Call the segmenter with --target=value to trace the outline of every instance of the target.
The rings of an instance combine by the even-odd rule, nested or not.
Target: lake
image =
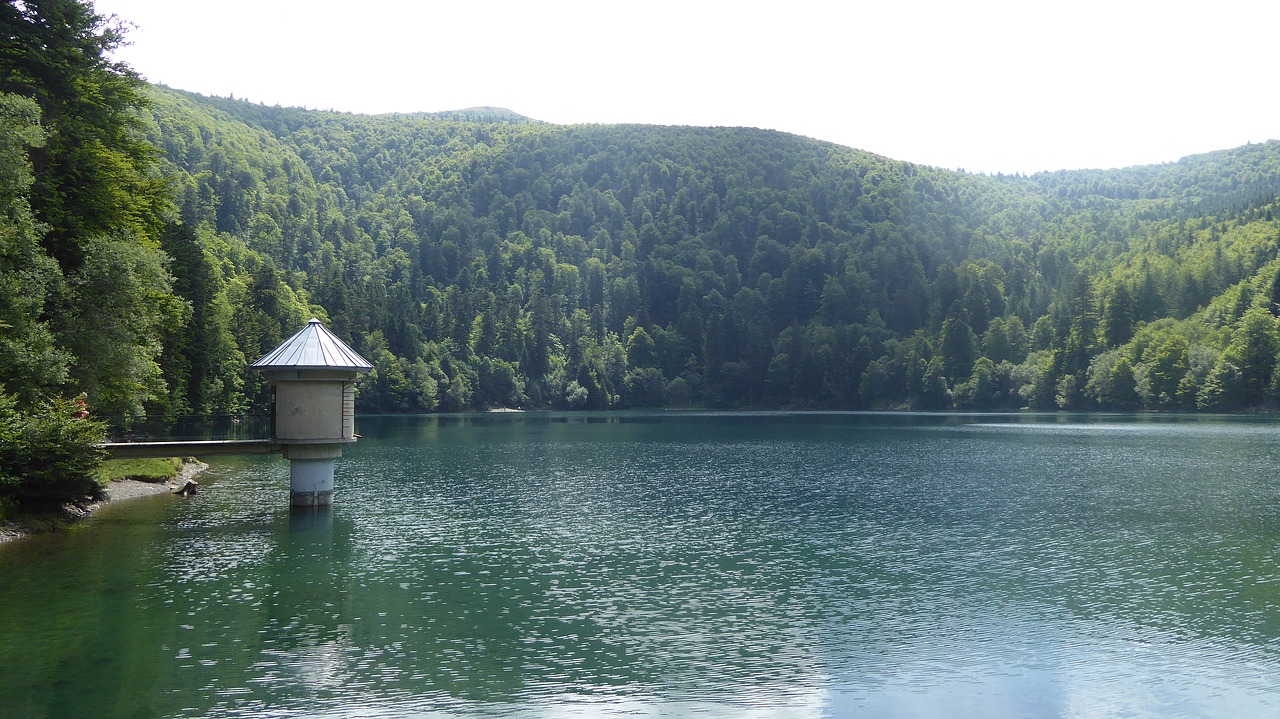
[[[290,512],[287,461],[277,457],[215,459],[195,498],[163,496],[112,505],[72,531],[0,545],[0,716],[9,717],[1091,717],[1228,717],[1280,715],[1280,428],[1275,419],[1144,416],[670,412],[361,417],[361,439],[338,463],[332,511]]]

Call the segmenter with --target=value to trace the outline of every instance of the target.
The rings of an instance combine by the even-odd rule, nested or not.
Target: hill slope
[[[1205,387],[1251,306],[1268,312],[1276,234],[1273,206],[1280,179],[1280,143],[1254,145],[1159,166],[991,178],[920,167],[829,144],[770,131],[636,126],[561,126],[403,116],[369,117],[267,107],[156,89],[155,138],[180,189],[178,205],[188,231],[249,292],[230,306],[278,321],[235,319],[231,326],[260,328],[236,339],[246,356],[265,348],[308,311],[319,311],[379,367],[360,392],[365,410],[459,409],[489,405],[615,407],[658,403],[830,407],[1196,406],[1241,407],[1262,404],[1265,389],[1252,377],[1245,392],[1225,405]],[[1134,335],[1189,318],[1229,291],[1232,311],[1213,315],[1219,333],[1178,328],[1197,374],[1174,402],[1151,385],[1156,357]],[[1134,386],[1108,391],[1090,367],[1100,357],[1113,366],[1124,355]]]

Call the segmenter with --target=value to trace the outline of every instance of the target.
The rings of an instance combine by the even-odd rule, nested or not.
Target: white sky
[[[1139,1],[1117,0],[791,0],[783,2],[548,0],[537,1],[393,0],[96,0],[96,10],[135,23],[130,46],[116,54],[149,80],[185,90],[276,104],[367,113],[437,111],[490,104],[553,123],[642,123],[770,128],[826,140],[917,163],[991,173],[1123,166],[1173,161],[1187,155],[1280,138],[1280,106],[1274,33],[1280,25],[1280,3],[1263,0]]]

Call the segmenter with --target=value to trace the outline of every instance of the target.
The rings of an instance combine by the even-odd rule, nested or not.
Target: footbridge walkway
[[[271,416],[266,415],[228,415],[222,416],[132,417],[103,417],[108,425],[108,441],[101,445],[111,458],[117,459],[238,454],[271,454],[283,451],[283,447],[272,440]]]

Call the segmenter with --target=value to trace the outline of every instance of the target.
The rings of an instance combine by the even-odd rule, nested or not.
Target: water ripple
[[[1271,426],[1244,424],[984,423],[806,416],[689,415],[668,419],[546,416],[517,419],[394,419],[362,421],[363,440],[339,463],[338,504],[330,513],[291,514],[283,505],[288,470],[277,460],[221,464],[208,492],[170,509],[136,551],[135,586],[119,611],[131,623],[134,662],[169,679],[152,713],[168,716],[832,716],[1227,716],[1276,712],[1280,697],[1266,680],[1280,670],[1280,492]],[[34,632],[0,645],[0,659],[13,656],[13,642],[51,642]],[[0,587],[0,600],[25,590]]]

